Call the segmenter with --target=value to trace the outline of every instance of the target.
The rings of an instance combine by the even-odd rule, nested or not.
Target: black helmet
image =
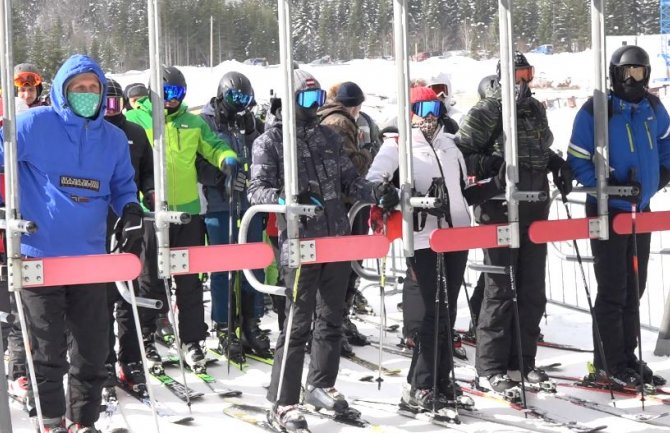
[[[169,66],[163,65],[162,72],[163,84],[167,84],[181,86],[185,88],[187,87],[185,78],[182,72],[177,68],[173,66]]]
[[[485,98],[492,95],[495,90],[500,87],[500,85],[496,75],[490,75],[483,78],[480,82],[478,86],[478,92],[481,99]]]
[[[516,50],[513,55],[514,65],[515,69],[530,68],[531,66],[528,61],[524,54]],[[501,78],[501,64],[499,59],[496,68],[496,74],[499,82]]]
[[[645,50],[635,45],[624,45],[626,46],[619,47],[613,54],[610,61],[609,72],[611,83],[613,87],[617,84],[623,82],[622,66],[641,66],[645,67],[645,75],[642,84],[646,87],[648,84],[651,70],[649,56]]]
[[[254,100],[254,90],[248,78],[241,73],[234,71],[230,71],[223,75],[218,85],[216,101],[220,109],[222,108],[231,114],[243,111],[247,107],[251,106]]]
[[[113,79],[111,78],[107,78],[107,96],[110,97],[123,97],[123,91],[119,83]]]

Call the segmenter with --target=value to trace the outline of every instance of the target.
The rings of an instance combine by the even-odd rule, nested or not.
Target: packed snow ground
[[[555,138],[554,148],[566,151],[573,119],[580,104],[591,92],[591,52],[548,56],[528,54],[528,60],[536,67],[536,81],[546,87],[534,90],[539,100],[552,100],[548,115]],[[394,63],[384,60],[356,60],[342,65],[305,65],[301,67],[313,73],[325,88],[338,82],[349,80],[357,82],[368,96],[364,109],[381,123],[393,113],[396,88]],[[495,72],[495,60],[479,61],[461,57],[433,59],[411,65],[412,78],[430,78],[444,72],[449,73],[458,111],[464,114],[477,99],[476,89],[480,79]],[[230,60],[212,69],[189,67],[182,68],[188,81],[187,105],[194,107],[204,104],[215,94],[219,78],[228,70],[238,70],[249,77],[261,102],[269,98],[270,90],[280,87],[278,68],[245,65]],[[384,366],[402,368],[400,377],[386,377],[379,391],[375,382],[360,382],[360,377],[376,374],[345,359],[341,360],[337,388],[350,399],[357,398],[393,403],[398,403],[409,364],[409,358],[383,353]],[[657,420],[668,427],[656,427],[600,413],[543,395],[528,394],[530,404],[548,412],[551,416],[595,426],[606,425],[609,432],[646,432],[670,430],[670,416]],[[591,348],[591,321],[588,314],[549,304],[541,327],[547,341]],[[185,427],[160,421],[160,431],[174,433],[193,431],[234,430],[244,432],[261,431],[251,426],[223,415],[224,399],[208,394],[204,399],[192,402],[194,421]],[[568,243],[550,247],[547,296],[585,307],[583,288],[574,263],[564,262],[554,251],[572,252]],[[225,361],[211,366],[208,371],[223,384],[244,392],[243,402],[266,406],[264,385],[269,383],[269,366],[251,361],[244,374],[232,366],[228,376]],[[647,293],[643,299],[642,321],[659,327],[667,284],[663,277],[663,237],[654,235]],[[355,406],[364,417],[384,432],[438,432],[442,427],[398,416],[391,405]],[[585,365],[592,355],[540,347],[537,364],[562,363],[560,374],[580,376],[585,373]],[[148,408],[119,390],[120,412],[133,433],[155,431],[153,419]],[[670,380],[670,358],[653,356],[657,333],[643,330],[644,357],[655,371]],[[476,407],[484,412],[515,422],[533,431],[533,424],[528,424],[522,414],[490,400],[475,397]],[[463,418],[464,424],[453,429],[480,432],[529,431]],[[308,416],[312,432],[354,432],[360,429]],[[180,413],[188,413],[187,406],[155,382],[154,390],[159,401]],[[21,433],[34,432],[25,413],[12,406],[13,431]],[[609,394],[559,387],[560,391],[608,404]],[[389,324],[399,321],[402,316],[396,306],[401,300],[401,294],[386,296]],[[148,82],[148,72],[127,72],[114,77],[124,86],[133,82]],[[363,290],[375,311],[379,311],[379,289],[375,281],[363,284]],[[465,296],[460,296],[457,328],[467,328],[469,317]],[[639,401],[634,398],[618,399],[617,406],[633,414],[641,411]],[[368,346],[354,349],[359,356],[374,362],[378,360],[378,351]],[[270,313],[263,320],[263,327],[273,329],[272,340],[277,338],[276,315]],[[369,323],[357,321],[360,330],[378,340],[379,330]],[[652,203],[655,210],[670,210],[670,202],[664,193]],[[651,400],[646,403],[646,413],[666,413],[665,406]],[[209,389],[192,375],[187,375],[188,386],[205,393]],[[458,377],[473,377],[473,369],[457,368]],[[591,291],[596,292],[591,266],[587,265]],[[170,367],[167,372],[180,381],[179,369]],[[394,342],[398,340],[399,333],[387,333],[385,339]],[[106,429],[108,422],[103,413],[97,428]],[[588,255],[588,242],[579,244],[583,255]],[[474,348],[467,347],[470,363],[474,362]],[[481,260],[481,252],[471,252],[471,260]],[[467,280],[474,283],[477,275],[468,271]],[[575,97],[576,107],[568,106],[569,98]],[[582,216],[577,205],[573,211],[575,217]],[[208,343],[212,347],[215,343],[211,337]],[[553,217],[565,217],[560,212]],[[653,71],[652,78],[661,72]]]

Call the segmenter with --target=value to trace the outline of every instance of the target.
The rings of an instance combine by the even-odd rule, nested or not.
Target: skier
[[[634,186],[640,189],[638,196],[609,196],[608,207],[610,226],[609,240],[591,240],[591,247],[595,258],[594,267],[598,288],[594,309],[606,359],[602,360],[598,350],[594,351],[597,381],[607,381],[604,360],[609,371],[609,378],[615,386],[641,386],[639,361],[635,355],[639,326],[638,301],[634,280],[639,277],[640,297],[645,289],[651,234],[637,234],[635,241],[631,235],[620,235],[612,230],[611,222],[616,215],[631,211],[631,205],[635,204],[639,212],[650,212],[650,198],[670,181],[670,119],[664,106],[657,97],[647,92],[651,69],[648,54],[640,47],[628,45],[617,49],[611,57],[609,71],[611,89],[608,96],[609,164],[609,184]],[[568,161],[579,183],[588,187],[596,186],[596,171],[594,161],[595,149],[593,101],[589,99],[580,109],[575,118],[568,153]],[[642,378],[645,383],[663,384],[665,380],[657,375],[645,364]],[[598,215],[595,197],[588,195],[586,205],[586,215],[592,217]],[[633,261],[633,244],[637,242],[637,272]],[[594,330],[594,348],[597,343]]]
[[[457,131],[464,115],[462,112],[455,108],[456,102],[453,96],[453,88],[448,74],[444,73],[439,73],[439,74],[426,81],[426,86],[432,89],[438,96],[445,106],[445,128],[446,132],[455,134]]]
[[[195,161],[198,154],[222,171],[231,172],[237,165],[237,156],[228,144],[215,135],[202,118],[187,111],[187,106],[182,102],[186,94],[187,88],[184,76],[180,70],[173,66],[162,66],[164,107],[167,111],[165,123],[168,181],[168,202],[170,210],[191,213],[191,220],[187,225],[170,225],[170,247],[196,246],[205,244],[202,220],[200,216],[200,202],[198,194]],[[205,359],[200,342],[206,339],[207,329],[204,319],[203,288],[200,280],[196,274],[175,276],[177,305],[179,310],[179,331],[182,344],[181,351],[188,366],[193,370],[202,371],[206,370]],[[127,120],[138,123],[144,128],[152,142],[152,104],[149,97],[144,97],[137,101],[138,107],[126,113]],[[155,322],[148,321],[147,328],[142,330],[146,342],[151,348],[152,336],[155,330]],[[169,305],[167,299],[163,299],[164,305]],[[150,315],[149,309],[144,313]]]
[[[149,96],[149,92],[146,86],[142,83],[132,83],[127,86],[124,90],[125,105],[125,109],[128,110],[136,109],[138,106],[137,101],[143,97]]]
[[[437,283],[438,254],[429,248],[429,234],[439,227],[470,227],[468,204],[479,203],[499,193],[505,187],[504,166],[500,168],[495,177],[479,184],[467,186],[467,172],[462,154],[455,145],[453,134],[445,132],[443,112],[446,108],[433,90],[427,87],[413,87],[410,92],[412,119],[412,148],[416,195],[437,197],[436,193],[444,192],[447,198],[438,209],[415,209],[414,256],[407,259],[407,265],[416,276],[424,310],[407,379],[411,387],[409,393],[403,393],[402,402],[411,407],[422,410],[432,410],[434,401],[438,409],[444,407],[454,394],[462,395],[460,387],[451,381],[449,373],[452,368],[447,326],[453,327],[456,317],[457,301],[467,262],[468,251],[445,253],[444,260],[447,282],[446,290],[449,306],[449,317],[447,312],[444,294],[440,292],[438,344],[436,348],[434,327],[437,313],[435,307],[436,291],[441,290]],[[399,166],[398,142],[396,138],[386,140],[374,160],[367,176],[367,180],[380,181],[386,173],[393,173]],[[433,395],[434,353],[435,349],[439,350],[437,371],[438,379],[438,396]]]
[[[344,82],[334,85],[328,90],[326,103],[317,112],[321,124],[330,127],[341,136],[344,151],[349,157],[360,176],[366,175],[372,161],[372,156],[369,151],[359,147],[357,119],[360,115],[361,107],[365,97],[360,87],[355,82]],[[355,324],[351,322],[349,315],[358,296],[360,306],[362,296],[358,290],[359,278],[356,272],[352,270],[349,277],[347,292],[345,298],[345,306],[343,324],[343,344],[341,355],[346,357],[354,354],[351,345],[363,346],[368,344],[367,337],[359,332]],[[369,218],[369,211],[360,211],[352,225],[352,234],[367,234],[369,229],[367,222]],[[345,197],[345,203],[348,211],[354,203],[350,197]]]
[[[520,371],[529,383],[540,383],[548,380],[546,373],[535,366],[539,325],[546,303],[545,284],[546,244],[533,244],[528,237],[528,227],[534,221],[548,219],[549,202],[522,202],[519,206],[519,214],[521,245],[512,258],[509,248],[485,249],[485,264],[514,267],[516,287],[519,310],[524,371]],[[553,172],[555,185],[565,194],[571,191],[572,173],[564,160],[550,149],[553,139],[543,105],[534,98],[528,86],[533,77],[534,70],[523,54],[516,52],[514,57],[516,96],[519,190],[548,192],[547,172]],[[520,370],[516,347],[510,278],[503,274],[487,274],[485,291],[477,329],[476,369],[480,378],[487,378],[490,386],[497,393],[518,386],[507,374],[508,370]],[[504,138],[502,131],[502,108],[500,87],[496,87],[491,95],[481,100],[467,113],[456,136],[456,142],[465,157],[469,175],[481,180],[497,173],[503,164]],[[506,202],[501,200],[489,200],[474,209],[478,224],[507,223]],[[500,81],[500,62],[498,62],[497,81]]]
[[[341,413],[351,413],[346,400],[334,387],[339,367],[342,317],[350,263],[340,262],[301,266],[299,275],[296,269],[288,268],[288,245],[285,225],[280,234],[281,263],[287,287],[287,313],[293,300],[291,294],[296,284],[297,297],[289,343],[285,342],[288,319],[278,339],[267,399],[276,403],[268,417],[277,428],[293,431],[308,426],[298,407],[300,395],[304,349],[316,309],[310,365],[303,403]],[[319,125],[317,110],[325,101],[326,93],[310,73],[299,69],[293,71],[295,90],[298,155],[299,203],[321,206],[325,212],[310,219],[302,219],[300,237],[348,235],[350,230],[342,194],[369,202],[379,202],[389,209],[400,201],[395,188],[388,184],[376,185],[359,176],[349,157],[345,153],[339,135],[326,126]],[[280,116],[269,130],[256,139],[253,146],[253,161],[248,195],[251,204],[283,203],[283,147]],[[282,362],[287,366],[282,381],[282,390],[278,391]],[[287,358],[283,360],[284,344],[289,344]]]
[[[17,96],[24,101],[28,108],[32,108],[45,105],[47,105],[40,100],[40,97],[43,91],[43,79],[42,75],[35,65],[28,63],[22,63],[14,67],[14,83]]]
[[[21,254],[30,257],[68,256],[105,253],[105,228],[107,213],[110,206],[121,219],[118,234],[122,251],[133,251],[142,236],[142,211],[137,201],[137,189],[133,181],[134,174],[124,134],[117,128],[102,120],[107,86],[103,72],[93,60],[84,55],[72,55],[57,71],[51,91],[52,106],[29,110],[16,120],[20,191],[20,212],[23,217],[36,222],[40,230],[34,234],[22,237]],[[22,292],[44,422],[48,433],[97,433],[94,425],[99,417],[102,386],[106,377],[104,362],[107,355],[107,337],[108,325],[104,284],[87,284],[32,289],[24,288]],[[63,376],[69,370],[67,405],[63,387]],[[65,429],[66,406],[68,419],[73,423]],[[4,142],[0,149],[0,158],[4,157]]]
[[[109,283],[107,289],[107,311],[110,325],[108,337],[109,345],[109,352],[106,362],[108,376],[105,386],[107,393],[112,393],[117,380],[126,386],[133,388],[146,382],[144,375],[140,350],[131,305],[121,297],[114,283]],[[134,180],[138,190],[145,197],[145,202],[152,201],[154,196],[153,159],[151,147],[145,132],[139,125],[127,121],[122,113],[124,102],[123,92],[119,83],[108,77],[108,86],[104,118],[110,123],[124,131],[129,147],[131,162],[134,169]],[[108,240],[114,233],[114,229],[117,219],[115,214],[109,211],[107,226]],[[119,349],[118,358],[115,349],[115,337],[113,324],[115,306],[116,308],[116,322],[118,330]],[[142,248],[138,248],[135,252],[139,255]]]
[[[211,315],[218,342],[218,350],[225,355],[230,345],[231,359],[241,363],[245,362],[245,350],[264,357],[271,357],[269,338],[262,333],[258,325],[258,320],[262,317],[264,307],[262,294],[254,290],[243,275],[234,273],[239,280],[240,291],[234,290],[234,299],[240,294],[240,302],[232,301],[232,306],[241,305],[241,324],[237,319],[238,314],[234,314],[230,338],[228,342],[228,289],[228,279],[225,273],[217,272],[211,274],[212,307]],[[203,109],[201,116],[215,133],[223,140],[230,143],[239,156],[251,155],[251,147],[254,140],[259,134],[256,129],[256,120],[249,109],[254,99],[254,91],[247,77],[237,71],[231,71],[224,74],[218,84],[217,93]],[[210,245],[224,244],[234,241],[229,239],[228,224],[230,218],[241,218],[237,209],[229,209],[230,194],[239,202],[239,210],[242,214],[249,206],[245,193],[247,174],[243,165],[234,176],[233,191],[227,190],[228,180],[220,171],[203,159],[198,159],[198,174],[207,202],[207,208],[204,217]],[[248,231],[248,242],[262,242],[262,222],[261,215],[257,215],[252,221]],[[250,164],[249,160],[243,160],[241,164]],[[240,340],[237,333],[238,325],[240,329]],[[257,276],[260,280],[264,278],[262,274]]]

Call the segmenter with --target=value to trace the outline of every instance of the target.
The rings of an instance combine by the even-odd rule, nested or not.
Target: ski
[[[570,395],[556,394],[555,397],[562,400],[567,401],[578,406],[632,421],[653,425],[667,427],[667,424],[654,422],[660,418],[667,417],[670,413],[666,412],[659,414],[637,413],[628,413],[616,408],[603,404],[594,401],[588,400]]]
[[[354,354],[342,357],[356,364],[372,371],[379,371],[379,365],[375,363],[365,359],[361,358]],[[397,376],[401,374],[401,369],[397,368],[389,368],[382,366],[382,371],[385,375],[390,376]]]
[[[260,356],[252,352],[245,352],[245,357],[252,360],[269,365],[273,365],[274,360],[274,356],[266,357]]]
[[[186,363],[184,363],[185,368],[204,383],[212,392],[222,397],[237,397],[242,395],[241,391],[229,389],[229,388],[215,386],[219,383],[216,378],[210,375],[205,371],[198,371],[194,370]],[[206,363],[208,364],[217,361],[212,358],[208,358]]]
[[[240,370],[240,371],[244,372],[248,366],[248,364],[246,361],[242,362],[240,362],[231,359],[230,364],[234,366]],[[210,348],[207,350],[223,361],[228,362],[228,360],[225,355],[225,354],[220,353],[217,349],[214,349]]]
[[[170,422],[176,424],[184,424],[193,421],[193,417],[188,415],[180,415],[170,408],[157,401],[154,401],[154,407],[158,416],[165,419]],[[125,391],[129,395],[149,407],[152,407],[147,392],[139,392],[130,387],[128,387],[118,382],[116,386]]]
[[[606,383],[593,380],[589,378],[589,376],[582,377],[554,374],[549,374],[550,378],[572,382],[571,386],[578,387],[589,390],[604,390],[609,393],[610,386]],[[670,389],[665,386],[656,386],[649,384],[645,384],[645,395],[651,396],[664,395],[670,395]],[[629,387],[613,384],[612,386],[612,390],[621,394],[622,395],[640,395],[640,390],[635,387]],[[563,384],[562,382],[561,386],[568,386],[568,384]]]
[[[286,433],[286,430],[274,426],[268,419],[268,413],[270,409],[259,406],[229,401],[229,405],[224,408],[223,413],[231,417],[253,425],[271,433]],[[310,429],[300,429],[294,433],[310,433]],[[258,416],[262,414],[262,418]]]
[[[201,398],[205,395],[202,392],[196,391],[185,385],[181,383],[172,377],[163,372],[159,374],[158,372],[151,372],[151,375],[156,379],[176,396],[182,400],[187,402],[187,393],[191,400]]]
[[[373,325],[378,327],[380,325],[379,321],[373,320],[372,317],[377,317],[379,316],[363,315],[356,313],[358,314],[353,314],[349,317],[354,320]],[[394,323],[385,327],[385,332],[394,333],[400,331],[400,324]],[[391,294],[387,292],[386,295],[388,296]]]
[[[110,387],[108,388],[103,388],[103,405],[105,409],[105,416],[100,418],[99,422],[106,424],[106,427],[103,427],[101,431],[108,433],[129,433],[129,429],[126,427],[119,426],[119,424],[126,424],[125,421],[120,421],[123,417],[119,410],[119,404],[116,392],[115,387]]]
[[[566,344],[543,341],[538,341],[537,344],[539,346],[569,351],[589,353],[594,351],[591,349],[582,348]],[[464,330],[455,330],[460,335],[463,343],[472,346],[476,347],[476,338],[474,337],[468,332]]]
[[[321,410],[317,410],[308,406],[302,405],[300,407],[300,411],[306,414],[333,421],[342,424],[362,428],[370,427],[373,425],[360,417],[361,413],[355,409],[349,408],[343,413],[334,413],[330,411]],[[376,430],[379,430],[378,426]]]

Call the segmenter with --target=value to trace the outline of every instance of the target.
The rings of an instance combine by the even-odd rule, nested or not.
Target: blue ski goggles
[[[244,93],[238,89],[231,88],[227,90],[223,96],[223,98],[230,106],[238,108],[241,110],[248,107],[252,103],[254,99],[254,95],[249,95]]]
[[[186,90],[187,90],[185,86],[174,85],[168,84],[163,84],[163,91],[164,101],[170,101],[175,100],[182,101],[186,94]]]
[[[417,102],[412,105],[412,110],[418,117],[425,118],[431,115],[438,118],[443,114],[444,106],[442,102],[438,100],[433,100],[429,101],[423,101]]]
[[[300,91],[296,94],[296,101],[299,106],[307,109],[311,108],[315,105],[320,108],[325,102],[326,98],[326,91],[319,89],[308,89]]]

